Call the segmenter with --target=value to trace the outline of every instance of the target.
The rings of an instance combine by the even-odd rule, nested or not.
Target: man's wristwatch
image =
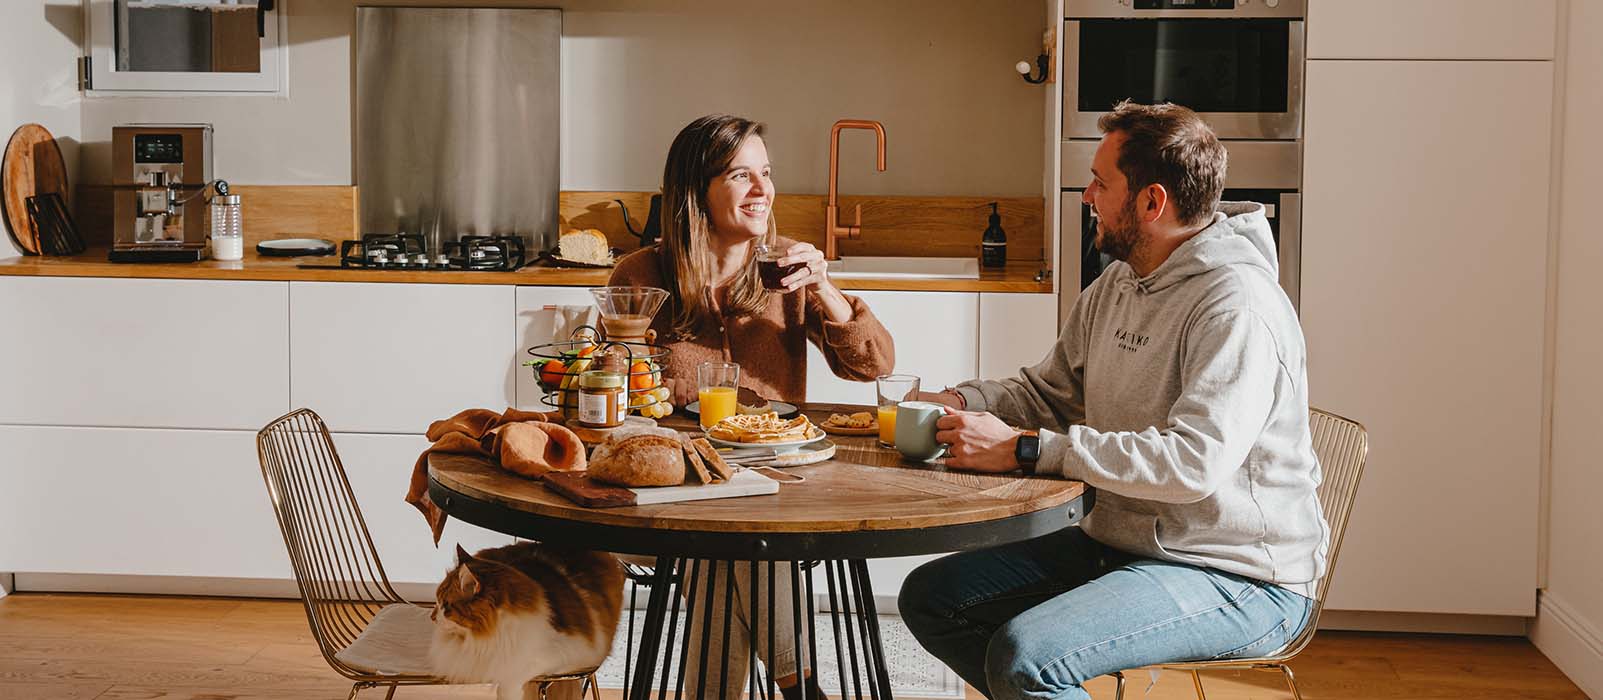
[[[1021,431],[1016,441],[1015,451],[1015,458],[1024,474],[1034,476],[1040,455],[1040,441],[1037,431]]]

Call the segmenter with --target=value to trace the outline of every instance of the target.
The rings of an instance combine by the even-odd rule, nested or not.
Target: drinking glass
[[[896,408],[900,402],[916,399],[920,386],[920,380],[917,376],[900,374],[890,374],[876,377],[877,399],[877,417],[879,428],[879,443],[885,447],[895,447],[895,434]]]
[[[697,366],[699,412],[699,423],[704,430],[737,413],[737,396],[740,374],[740,368],[737,363],[717,362],[704,362]]]

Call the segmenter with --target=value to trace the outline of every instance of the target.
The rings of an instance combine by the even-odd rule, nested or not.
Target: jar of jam
[[[624,422],[628,405],[625,374],[616,371],[606,370],[591,370],[579,374],[578,419],[581,426],[589,428],[616,428]]]

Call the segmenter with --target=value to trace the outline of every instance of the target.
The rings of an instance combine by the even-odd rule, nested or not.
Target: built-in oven
[[[1096,120],[1121,99],[1143,103],[1172,102],[1194,109],[1225,139],[1300,139],[1305,37],[1306,0],[1065,0],[1063,139],[1100,138]]]
[[[1300,144],[1296,142],[1226,141],[1229,158],[1223,201],[1252,201],[1262,203],[1274,237],[1280,284],[1295,307],[1300,304],[1301,210],[1299,189],[1300,177]],[[1061,287],[1061,317],[1066,319],[1078,291],[1090,285],[1113,261],[1094,247],[1095,218],[1089,206],[1083,203],[1084,186],[1078,185],[1062,192],[1061,207],[1063,245],[1059,246],[1058,273]],[[1089,165],[1099,142],[1093,141],[1072,141],[1062,143],[1062,161],[1067,169],[1076,163],[1082,164],[1083,182],[1089,180]],[[1074,175],[1065,175],[1065,185],[1074,182]]]

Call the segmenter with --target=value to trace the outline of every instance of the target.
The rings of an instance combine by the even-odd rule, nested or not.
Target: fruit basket
[[[542,403],[569,419],[577,415],[578,376],[586,371],[610,366],[627,377],[628,406],[631,413],[651,418],[663,418],[673,413],[669,391],[662,383],[662,367],[669,353],[667,347],[643,342],[605,340],[596,328],[586,325],[575,330],[568,339],[527,348],[532,358],[522,364],[531,368],[535,378],[543,392]]]

